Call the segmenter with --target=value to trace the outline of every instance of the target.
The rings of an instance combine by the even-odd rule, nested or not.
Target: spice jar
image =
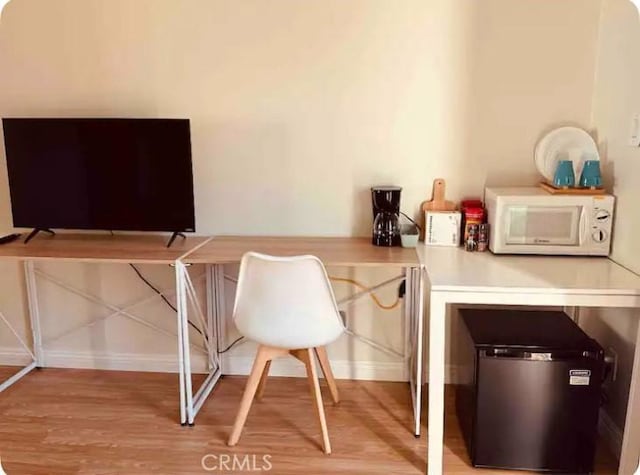
[[[489,223],[483,223],[479,225],[478,232],[478,236],[477,251],[483,252],[488,249],[489,235]]]
[[[478,226],[484,222],[485,212],[482,207],[469,207],[464,209],[464,231],[463,238],[466,243],[471,225],[475,225]]]
[[[471,224],[468,228],[468,232],[467,237],[465,240],[465,247],[466,251],[472,252],[477,250],[478,244],[478,232],[479,234],[478,224]]]

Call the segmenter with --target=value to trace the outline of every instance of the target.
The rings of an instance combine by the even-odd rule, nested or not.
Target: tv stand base
[[[31,232],[26,238],[24,242],[24,244],[26,244],[31,240],[40,232],[45,232],[53,236],[55,235],[55,232],[50,229],[46,228],[36,228],[31,231]]]
[[[169,248],[170,248],[173,243],[178,236],[184,238],[182,239],[186,239],[186,237],[183,233],[179,232],[174,232],[168,242],[166,247]]]

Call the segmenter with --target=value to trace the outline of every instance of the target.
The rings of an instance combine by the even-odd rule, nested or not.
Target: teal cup
[[[602,179],[599,160],[588,160],[584,162],[584,164],[579,183],[581,187],[602,187]]]
[[[575,187],[575,176],[574,171],[573,164],[572,160],[559,160],[554,177],[554,185],[561,188],[568,187]]]

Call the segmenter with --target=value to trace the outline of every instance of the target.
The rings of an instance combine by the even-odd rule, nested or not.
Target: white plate
[[[583,166],[585,160],[600,160],[599,154],[596,143],[590,135],[585,131],[579,128],[573,127],[561,127],[550,132],[541,139],[536,146],[534,157],[536,166],[538,170],[549,182],[553,182],[555,171],[559,160],[573,160],[576,183],[579,181]]]

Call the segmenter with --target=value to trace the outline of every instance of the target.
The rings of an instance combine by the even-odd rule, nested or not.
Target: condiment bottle
[[[467,237],[465,240],[465,247],[466,251],[472,252],[477,250],[478,242],[478,224],[472,224],[468,226],[468,232]]]
[[[477,251],[483,252],[488,249],[489,235],[489,223],[483,223],[479,225],[478,234]]]
[[[470,226],[474,225],[478,225],[484,222],[484,209],[481,207],[469,207],[464,209],[465,224],[464,235],[464,240],[466,241],[469,232]]]

